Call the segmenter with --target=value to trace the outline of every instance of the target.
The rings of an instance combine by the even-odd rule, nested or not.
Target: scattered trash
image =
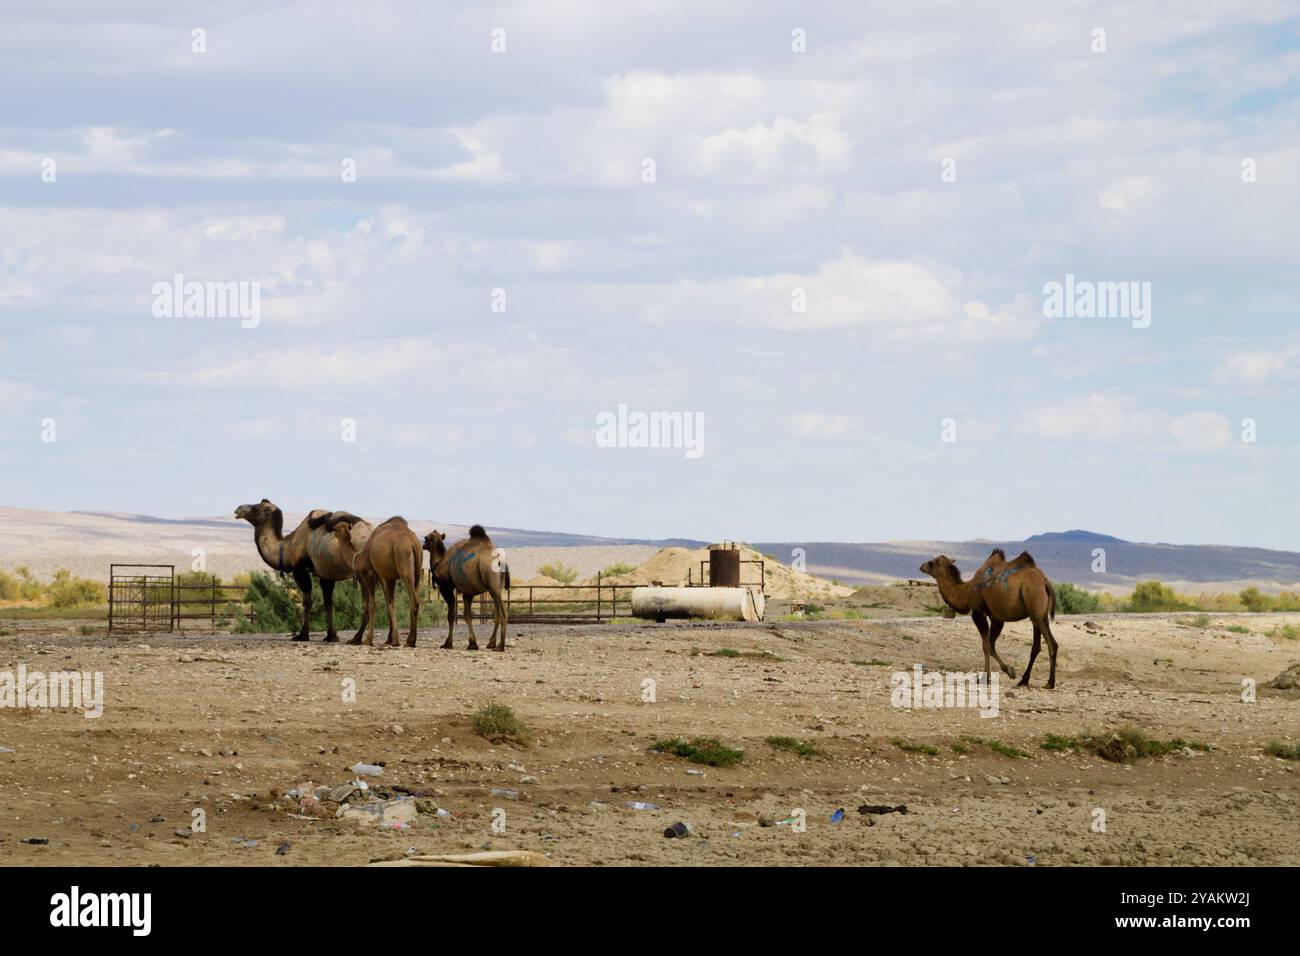
[[[17,752],[12,748],[3,746],[0,746],[0,753],[13,753]]]
[[[289,852],[291,845],[288,841],[278,846],[275,852],[277,856],[284,856]]]
[[[359,762],[350,767],[350,771],[361,776],[370,776],[374,777],[381,776],[383,772],[383,768],[379,765],[367,764]]]
[[[175,836],[183,839],[187,839],[192,835],[193,831],[188,828],[181,828],[174,831]]]
[[[704,771],[692,769],[688,769],[684,772],[688,775],[697,776],[704,776],[706,775]]]
[[[495,787],[490,790],[492,796],[514,801],[519,799],[519,792],[518,790]]]
[[[669,827],[664,830],[664,837],[671,839],[680,839],[690,835],[693,831],[689,824],[682,822],[678,822]]]
[[[636,810],[656,810],[660,809],[659,805],[653,803],[636,801],[632,801],[625,804],[628,808]]]
[[[21,839],[20,843],[31,845],[49,845],[49,839],[44,837],[30,837]]]
[[[1031,854],[1026,856],[1027,865],[1035,865],[1036,861],[1035,857]]]
[[[341,805],[337,814],[340,819],[351,819],[369,825],[379,825],[384,828],[407,829],[418,820],[418,810],[415,799],[407,797],[395,800]]]
[[[897,812],[904,815],[908,813],[908,809],[906,805],[899,805],[895,806],[885,805],[863,805],[858,808],[859,814],[885,814]]]
[[[845,818],[845,812],[843,808],[839,808],[833,814],[830,821],[833,824],[838,824]]]
[[[166,822],[165,817],[160,815],[156,815],[150,819],[150,823],[161,823]]]
[[[245,839],[241,837],[236,837],[231,840],[232,844],[240,846],[244,848],[254,848],[258,846],[258,841],[250,839]]]
[[[790,816],[774,822],[777,827],[794,823],[799,819],[795,816]]]

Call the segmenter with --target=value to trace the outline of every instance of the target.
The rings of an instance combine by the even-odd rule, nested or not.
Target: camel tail
[[[511,580],[508,565],[503,569],[502,580],[505,590],[509,591],[511,587]]]
[[[1057,602],[1056,593],[1049,579],[1046,585],[1049,600],[1049,614],[1051,619],[1055,620],[1056,614]]]

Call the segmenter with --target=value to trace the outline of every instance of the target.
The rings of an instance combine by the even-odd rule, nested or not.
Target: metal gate
[[[172,631],[174,626],[174,610],[176,602],[174,565],[143,565],[111,564],[110,569],[109,596],[109,632],[146,631]]]

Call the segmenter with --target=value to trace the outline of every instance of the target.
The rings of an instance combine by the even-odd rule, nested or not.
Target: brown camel
[[[996,652],[996,641],[1006,623],[1030,618],[1033,625],[1033,641],[1029,660],[1018,686],[1028,686],[1031,670],[1040,649],[1040,637],[1045,636],[1049,647],[1050,669],[1047,688],[1054,688],[1058,644],[1051,631],[1050,620],[1055,618],[1056,598],[1052,584],[1026,551],[1008,563],[1002,549],[995,549],[969,582],[963,582],[958,567],[947,557],[942,555],[926,562],[919,569],[936,579],[942,598],[949,607],[961,614],[970,614],[980,632],[984,652],[986,677],[990,675],[989,660],[991,654],[1009,678],[1016,678],[1013,670]]]
[[[458,542],[448,549],[445,544],[445,534],[435,531],[429,533],[424,540],[424,548],[430,552],[431,576],[448,606],[448,637],[442,648],[451,650],[455,623],[457,618],[456,599],[458,592],[463,600],[465,617],[469,631],[469,650],[478,650],[472,623],[472,602],[474,597],[487,591],[494,603],[494,626],[487,649],[505,652],[508,611],[501,595],[510,589],[510,574],[501,554],[481,526],[475,524],[470,530],[468,538]]]
[[[248,521],[254,526],[256,546],[264,562],[279,572],[292,575],[303,596],[303,624],[294,641],[309,641],[312,592],[312,574],[319,578],[325,603],[327,622],[326,643],[339,641],[334,622],[333,594],[336,583],[354,577],[352,561],[356,551],[362,549],[372,530],[367,522],[347,512],[318,509],[311,512],[287,538],[283,534],[283,511],[268,500],[263,498],[260,503],[240,505],[235,511],[235,517]]]
[[[365,645],[373,645],[375,610],[375,585],[377,581],[382,585],[385,595],[389,626],[387,646],[398,646],[395,607],[396,584],[399,579],[405,584],[410,602],[410,616],[409,633],[405,646],[411,648],[416,646],[420,600],[419,591],[422,584],[422,566],[423,552],[420,540],[410,529],[404,518],[395,516],[377,526],[353,561],[354,570],[365,597]],[[348,643],[363,644],[360,632]]]

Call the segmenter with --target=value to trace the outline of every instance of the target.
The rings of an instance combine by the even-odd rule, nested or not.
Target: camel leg
[[[972,618],[976,625],[981,637],[985,666],[986,683],[991,684],[990,660],[991,648],[989,640],[989,627],[987,618],[979,612],[972,612]]]
[[[1013,669],[1001,658],[996,649],[996,641],[1002,630],[1005,622],[994,618],[990,620],[989,646],[993,656],[1003,671],[1010,678],[1014,680],[1016,675]]]
[[[1049,674],[1049,679],[1046,686],[1049,690],[1055,688],[1056,663],[1058,644],[1052,633],[1048,619],[1045,615],[1040,626],[1047,640],[1049,652],[1050,667]]]
[[[397,622],[395,612],[396,579],[381,578],[381,582],[384,592],[388,617],[389,634],[384,646],[400,646],[397,637]]]
[[[293,573],[294,580],[300,589],[303,599],[303,623],[300,632],[293,637],[293,641],[310,641],[310,624],[312,589],[311,574],[307,570],[295,569]]]
[[[376,579],[373,574],[368,574],[361,580],[365,598],[365,605],[363,626],[366,630],[365,645],[373,647],[375,617],[376,613],[376,602],[375,593]]]
[[[454,628],[457,620],[457,601],[454,589],[449,586],[440,585],[439,590],[447,606],[448,616],[448,636],[441,649],[452,649]]]
[[[489,644],[489,649],[495,649],[500,652],[504,652],[506,648],[506,631],[508,612],[502,596],[500,584],[498,583],[490,589],[494,604],[494,617],[493,642]],[[501,635],[497,637],[498,627]]]
[[[367,587],[367,577],[363,574],[357,574],[356,579],[362,591],[363,599],[363,607],[361,619],[357,632],[348,643],[352,645],[360,645],[364,643],[370,643],[364,640],[368,627],[372,627],[370,616],[370,608]],[[370,585],[373,587],[373,580]]]
[[[339,638],[335,628],[333,595],[336,582],[331,580],[321,579],[321,587],[324,598],[327,621],[327,634],[324,642],[331,643],[339,642]]]
[[[473,620],[472,607],[473,595],[463,595],[464,613],[469,633],[469,639],[468,650],[478,650],[478,647],[473,629]]]
[[[409,648],[415,648],[417,639],[420,600],[417,585],[419,578],[418,574],[415,579],[404,580],[408,593],[410,613],[410,622],[408,638],[405,645]]]
[[[1034,662],[1040,650],[1041,640],[1040,641],[1041,632],[1039,624],[1036,621],[1033,625],[1033,639],[1030,656],[1025,670],[1017,686],[1027,687],[1029,684],[1030,676]]]

